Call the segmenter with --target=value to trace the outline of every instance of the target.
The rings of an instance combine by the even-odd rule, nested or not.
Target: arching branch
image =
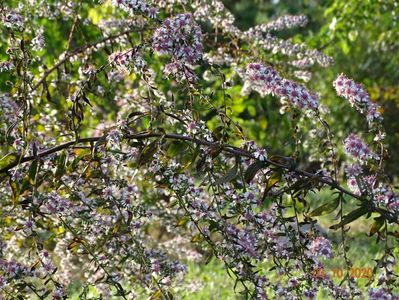
[[[132,134],[124,137],[125,140],[139,140],[153,138],[161,138],[186,141],[205,146],[212,147],[219,147],[223,152],[238,156],[254,159],[258,159],[251,152],[229,145],[198,139],[194,137],[184,135],[174,134],[150,133],[146,132],[144,133]],[[329,186],[334,189],[342,193],[362,201],[365,200],[360,196],[355,194],[341,186],[340,184],[331,178],[327,178],[298,168],[293,169],[289,166],[281,164],[269,159],[263,161],[270,165],[289,171],[298,175],[312,179]],[[41,158],[56,153],[79,143],[93,143],[98,141],[105,136],[96,137],[82,138],[77,141],[71,141],[37,153],[37,156],[27,156],[21,157],[0,170],[0,174],[5,173],[22,163],[32,161],[38,157]],[[378,212],[384,216],[389,221],[399,224],[399,222],[395,216],[384,209],[375,206],[371,211]]]

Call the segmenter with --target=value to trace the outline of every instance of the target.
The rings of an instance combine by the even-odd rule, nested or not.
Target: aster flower
[[[373,159],[378,159],[378,156],[373,152],[372,152],[362,139],[358,136],[354,134],[351,134],[345,139],[344,144],[346,153],[354,157],[355,158],[362,164],[366,163],[368,160]]]
[[[22,28],[24,25],[24,20],[23,16],[18,13],[17,11],[13,10],[9,10],[4,16],[2,20],[5,26],[11,28],[15,27],[20,28]]]
[[[0,72],[9,71],[13,70],[15,67],[12,61],[6,61],[4,62],[0,62]]]
[[[318,237],[314,239],[313,239],[310,246],[310,250],[312,254],[318,256],[322,256],[326,258],[331,258],[333,255],[332,250],[332,246],[330,241],[323,237]]]
[[[37,35],[33,38],[31,42],[32,50],[37,51],[38,51],[42,50],[45,46],[45,41],[43,28],[40,28],[38,31]]]
[[[158,9],[155,7],[150,6],[145,0],[113,0],[112,2],[115,6],[120,8],[131,15],[133,15],[137,13],[147,16],[151,18],[155,18],[158,14]]]
[[[165,66],[164,72],[167,76],[172,75],[181,79],[186,78],[191,82],[196,80],[196,77],[194,73],[187,65],[191,65],[199,61],[202,57],[203,46],[202,45],[202,35],[201,28],[195,23],[191,14],[180,14],[172,18],[167,19],[163,22],[162,26],[155,31],[153,38],[152,46],[155,52],[159,54],[166,54],[172,56],[172,62]]]
[[[153,47],[154,51],[160,54],[168,54],[172,56],[176,59],[183,62],[187,62],[191,64],[197,62],[202,56],[202,35],[200,27],[195,23],[191,14],[180,14],[172,18],[166,19],[163,23],[161,27],[156,30],[153,37]]]
[[[353,164],[346,166],[345,171],[345,172],[348,177],[352,177],[359,176],[363,171],[362,167],[358,164]]]
[[[258,149],[258,150],[254,152],[254,154],[255,158],[261,161],[263,161],[267,159],[267,153],[266,149]]]
[[[287,99],[296,107],[302,109],[318,109],[318,96],[308,91],[306,87],[290,80],[284,79],[271,67],[266,67],[259,63],[250,63],[246,70],[246,79],[252,89],[259,92],[262,96],[270,94],[278,96],[283,99]]]
[[[130,49],[123,51],[124,52],[119,51],[112,53],[108,58],[109,63],[114,66],[121,72],[126,73],[132,69],[136,70],[140,70],[144,67],[145,67],[147,63],[146,62],[138,53],[136,49]]]
[[[369,297],[370,300],[389,300],[394,299],[390,293],[386,290],[383,288],[371,288],[368,293]]]
[[[362,85],[355,82],[347,77],[343,74],[340,74],[333,83],[333,85],[336,90],[338,96],[341,96],[348,100],[351,105],[355,107],[358,111],[362,113],[366,113],[367,119],[370,123],[376,121],[381,120],[382,118],[379,112],[380,108],[377,104],[372,102],[370,98],[368,93]]]

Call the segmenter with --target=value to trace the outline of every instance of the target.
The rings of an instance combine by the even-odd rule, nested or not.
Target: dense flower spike
[[[280,86],[282,79],[278,73],[271,67],[266,67],[262,64],[258,63],[251,63],[247,66],[246,73],[246,78],[249,82],[252,89],[257,91],[263,96],[270,94],[274,95],[277,88]]]
[[[368,160],[373,159],[378,159],[378,156],[373,152],[370,149],[362,139],[358,136],[354,134],[350,134],[344,141],[345,149],[346,152],[353,157],[358,160],[359,163],[363,164],[367,163]]]
[[[196,19],[210,22],[215,28],[219,28],[222,32],[238,37],[242,34],[240,29],[239,29],[234,25],[235,19],[234,15],[229,11],[226,8],[222,1],[214,0],[196,0],[191,4],[195,10],[194,15]]]
[[[119,7],[133,16],[135,13],[139,13],[147,16],[151,18],[155,18],[158,14],[158,9],[155,7],[150,6],[145,0],[114,0],[112,1],[115,6]]]
[[[371,124],[371,122],[380,121],[382,118],[379,112],[380,109],[377,104],[372,102],[367,91],[364,89],[363,85],[356,83],[351,79],[350,79],[343,74],[340,74],[333,83],[334,88],[335,88],[338,95],[343,97],[347,99],[353,107],[354,106],[359,112],[367,114],[367,119]]]
[[[293,15],[287,15],[285,16],[279,17],[279,18],[266,24],[258,25],[250,29],[252,31],[266,32],[271,31],[280,31],[284,29],[287,29],[295,27],[302,27],[306,26],[308,22],[308,18],[306,16],[300,15],[297,16]]]
[[[247,66],[246,74],[247,84],[254,90],[258,91],[263,96],[269,94],[276,95],[284,99],[288,99],[294,106],[303,109],[311,109],[313,110],[318,108],[318,98],[316,94],[311,93],[303,86],[291,80],[284,79],[271,67],[266,67],[258,63],[252,63]]]
[[[165,20],[160,28],[155,31],[153,38],[153,47],[154,51],[160,54],[170,54],[174,59],[191,64],[195,63],[202,58],[202,35],[200,27],[195,23],[191,14],[180,14],[173,18]]]
[[[172,62],[165,66],[164,73],[167,76],[172,75],[180,81],[185,79],[193,83],[197,78],[194,73],[188,65],[196,64],[202,57],[202,53],[203,49],[201,28],[196,24],[191,14],[180,14],[175,17],[165,20],[160,28],[155,31],[152,45],[155,52],[161,54],[169,54],[172,58]]]

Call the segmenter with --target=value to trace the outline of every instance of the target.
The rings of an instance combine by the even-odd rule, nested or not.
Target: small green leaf
[[[344,216],[341,222],[330,227],[330,229],[336,230],[354,221],[364,215],[368,213],[369,209],[367,206],[363,206],[355,210]]]
[[[237,172],[238,168],[237,165],[231,169],[223,176],[215,181],[214,185],[218,185],[229,182],[236,178],[237,176]]]
[[[17,162],[20,157],[21,156],[17,153],[9,153],[0,159],[0,169],[1,171],[4,167],[5,168],[11,164]]]
[[[155,299],[153,300],[157,299],[161,299],[163,298],[163,294],[161,290],[160,289],[158,290],[152,295],[150,299]]]
[[[274,172],[272,176],[268,179],[267,188],[265,190],[265,194],[274,186],[278,183],[281,179],[282,174],[279,172]]]
[[[370,230],[370,234],[368,235],[372,236],[380,230],[384,223],[384,218],[380,216],[380,217],[375,218],[375,221],[372,226]]]
[[[309,216],[311,217],[322,216],[333,212],[338,206],[340,202],[340,198],[338,197],[332,201],[326,203],[315,209],[311,212]]]
[[[18,187],[16,182],[11,179],[11,177],[10,176],[9,183],[12,190],[13,196],[13,202],[14,206],[17,206],[19,202],[19,192]]]
[[[65,173],[65,170],[67,158],[67,156],[65,152],[63,152],[57,159],[57,167],[55,173],[55,177],[58,181]]]
[[[112,232],[113,235],[116,235],[119,231],[122,224],[122,220],[121,219],[117,221],[114,226]]]
[[[189,217],[185,216],[178,220],[176,227],[177,226],[182,226],[186,224],[190,219]]]
[[[250,183],[255,176],[259,170],[266,166],[266,165],[264,162],[260,161],[257,160],[249,166],[245,172],[244,177],[245,181],[248,183]]]
[[[29,171],[29,183],[34,186],[36,183],[36,176],[38,169],[39,164],[38,163],[38,159],[37,161],[36,159],[32,161]]]
[[[193,236],[191,240],[192,243],[195,243],[201,240],[201,235],[199,234],[197,234]]]

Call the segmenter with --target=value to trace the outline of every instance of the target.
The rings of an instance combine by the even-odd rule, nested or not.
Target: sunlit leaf
[[[337,198],[329,202],[328,202],[313,210],[309,215],[311,217],[321,216],[326,215],[333,212],[339,205],[340,201],[340,197],[337,197]]]

